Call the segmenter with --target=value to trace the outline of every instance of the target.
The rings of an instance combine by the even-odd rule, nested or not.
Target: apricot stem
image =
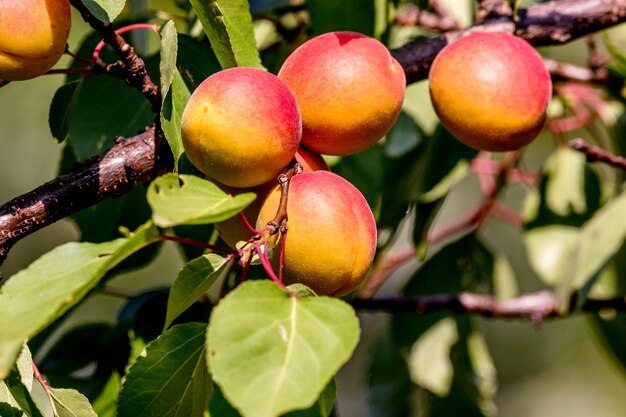
[[[226,248],[220,246],[214,245],[198,240],[184,237],[163,235],[159,237],[161,240],[178,242],[179,243],[186,244],[214,251],[233,255],[238,254],[237,250]]]
[[[238,215],[239,218],[248,231],[255,235],[259,233],[248,221],[243,212],[240,212]]]
[[[258,240],[253,243],[254,248],[265,271],[272,280],[282,288],[286,290],[287,289],[285,285],[275,273],[273,270],[267,254],[267,244],[263,242],[264,250]]]
[[[87,73],[92,72],[94,71],[93,66],[89,65],[87,66],[73,68],[53,69],[47,71],[45,75],[62,74],[72,74]]]

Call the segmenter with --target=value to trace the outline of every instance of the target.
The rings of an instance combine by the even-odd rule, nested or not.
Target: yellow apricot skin
[[[256,194],[256,198],[243,212],[248,222],[254,227],[262,205],[268,194],[273,190],[277,183],[275,179],[255,187],[245,188],[239,188],[229,187],[222,184],[218,184],[222,190],[234,196],[246,192],[252,192]],[[221,237],[230,247],[235,248],[237,243],[241,241],[248,241],[252,236],[252,232],[246,228],[239,216],[236,216],[224,221],[216,223],[215,226]],[[329,171],[329,167],[321,156],[299,147],[295,155],[296,161],[302,165],[303,172],[313,172],[319,170]]]
[[[287,86],[274,75],[256,68],[237,67],[223,70],[212,75],[202,82],[191,96],[182,115],[181,132],[183,146],[190,161],[209,178],[232,187],[254,187],[276,178],[293,158],[300,143],[302,129],[300,112],[295,98]]]
[[[462,142],[475,149],[499,152],[517,150],[527,145],[539,135],[545,123],[547,107],[552,93],[551,79],[541,57],[533,47],[524,40],[506,33],[474,33],[447,46],[437,55],[431,67],[429,76],[431,99],[436,112],[443,126]]]
[[[376,224],[370,208],[362,194],[351,184],[340,176],[327,171],[318,171],[292,176],[289,188],[287,232],[285,242],[285,258],[283,279],[286,284],[299,283],[306,285],[320,295],[342,296],[352,291],[362,283],[371,265],[376,249]],[[264,202],[257,221],[257,228],[261,228],[275,216],[280,198],[280,191],[277,186],[268,196]],[[280,247],[276,246],[272,258],[272,263],[276,268],[280,254]]]
[[[404,98],[406,83],[405,74],[401,66],[390,54],[387,48],[376,39],[354,32],[331,32],[316,37],[304,43],[289,56],[277,75],[293,90],[302,111],[303,129],[302,146],[320,154],[335,155],[347,155],[356,153],[368,148],[384,136],[397,120]]]
[[[68,0],[2,0],[0,4],[0,80],[17,81],[31,79],[46,73],[60,58],[64,52],[70,31],[71,23],[70,5]]]

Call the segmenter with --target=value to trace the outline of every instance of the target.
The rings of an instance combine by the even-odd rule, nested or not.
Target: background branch
[[[572,314],[574,310],[564,313],[560,313],[557,295],[551,291],[540,291],[542,292],[531,293],[508,299],[502,300],[487,295],[465,292],[457,294],[441,294],[412,297],[382,297],[369,299],[361,298],[355,299],[349,302],[355,309],[381,311],[392,313],[411,313],[424,314],[442,311],[470,314],[492,317],[526,319],[530,320],[537,325],[547,318],[554,318]],[[610,299],[589,299],[581,306],[580,311],[589,312],[598,312],[604,309],[612,309],[618,311],[626,311],[626,297],[622,296]],[[576,303],[570,303],[573,307]]]
[[[407,83],[413,83],[427,78],[430,65],[439,51],[448,44],[473,32],[505,32],[512,33],[523,38],[535,46],[562,44],[591,33],[613,26],[626,20],[626,0],[559,0],[532,6],[528,8],[518,10],[518,18],[515,22],[507,18],[489,20],[480,25],[470,27],[464,30],[449,32],[435,38],[414,41],[391,52],[400,63],[407,74]]]

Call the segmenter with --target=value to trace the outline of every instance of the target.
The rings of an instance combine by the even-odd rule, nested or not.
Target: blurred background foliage
[[[363,332],[358,351],[338,376],[338,413],[341,417],[486,415],[519,416],[622,416],[626,405],[626,345],[624,316],[609,312],[604,317],[579,316],[547,322],[536,328],[527,322],[437,314],[421,316],[360,313]],[[624,90],[619,87],[606,90],[583,89],[584,94],[601,98],[601,110],[580,128],[556,134],[547,130],[522,154],[520,166],[543,177],[540,185],[512,184],[500,195],[503,203],[521,213],[526,227],[521,230],[499,220],[489,220],[478,233],[462,233],[428,248],[428,261],[422,265],[415,259],[398,270],[378,294],[422,294],[463,291],[492,292],[503,298],[556,285],[567,265],[559,262],[572,235],[619,189],[624,173],[610,168],[588,164],[562,144],[578,136],[618,154],[625,154]],[[361,189],[377,214],[383,245],[390,250],[412,244],[424,249],[426,231],[455,219],[482,198],[477,175],[468,166],[477,153],[459,144],[439,125],[429,100],[426,80],[409,86],[402,115],[384,142],[358,155],[328,159],[334,171],[346,177]],[[186,255],[174,244],[163,244],[157,249],[142,254],[108,282],[120,295],[95,293],[70,313],[68,319],[32,342],[45,352],[52,343],[43,336],[66,334],[43,356],[42,370],[58,386],[78,386],[94,401],[104,389],[116,390],[127,355],[135,355],[160,332],[166,289],[184,263]],[[59,74],[7,85],[0,90],[0,179],[0,202],[25,193],[79,162],[111,146],[116,135],[131,135],[151,121],[150,110],[139,95],[116,80],[82,85],[75,117],[63,144],[54,142],[48,124],[49,103],[64,80]],[[428,8],[426,1],[344,0],[250,0],[257,42],[265,66],[275,74],[286,56],[308,36],[334,30],[353,30],[376,36],[394,49],[419,36],[435,36],[436,30],[390,24],[390,19],[410,7]],[[72,240],[106,241],[116,235],[119,224],[132,229],[148,217],[143,186],[126,196],[101,204],[25,238],[14,247],[1,270],[8,277],[60,243]],[[185,0],[129,0],[118,22],[173,19],[179,31],[201,36]],[[609,56],[612,74],[623,83],[626,73],[626,28],[619,26],[597,37],[601,52]],[[620,250],[592,290],[606,297],[624,292],[626,251]],[[540,48],[546,58],[583,65],[588,61],[586,40],[578,40],[565,46]],[[556,83],[558,93],[550,107],[551,118],[570,116],[573,103],[582,96],[576,87]],[[147,58],[149,68],[156,69],[157,35],[134,31],[129,39]],[[468,0],[446,0],[440,2],[463,27],[470,24],[476,5]],[[98,37],[85,38],[89,31],[78,15],[74,15],[70,51],[91,50]],[[64,357],[61,347],[90,340],[95,344],[86,358]],[[95,361],[100,366],[88,384],[64,376],[67,371],[77,371]],[[98,350],[101,345],[120,346],[121,359]],[[112,405],[102,403],[95,407],[108,416]],[[188,313],[203,318],[208,312],[201,309]],[[524,0],[515,6],[524,7],[533,3]],[[211,236],[211,230],[200,230],[202,236]],[[58,66],[70,65],[66,57]],[[179,233],[190,237],[190,228]]]

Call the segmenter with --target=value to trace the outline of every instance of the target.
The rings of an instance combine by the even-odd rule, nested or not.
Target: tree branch
[[[137,185],[149,182],[157,176],[169,169],[171,165],[171,154],[168,149],[160,149],[154,144],[166,142],[155,138],[157,130],[152,126],[136,136],[122,140],[106,152],[90,160],[71,171],[23,195],[9,201],[0,207],[0,264],[4,261],[10,248],[20,239],[71,214],[93,205],[107,198],[120,196],[128,192]]]
[[[511,299],[501,300],[488,295],[465,292],[457,294],[441,294],[412,297],[382,297],[370,299],[358,298],[349,302],[355,309],[364,310],[382,311],[392,313],[411,313],[424,314],[444,311],[456,313],[472,314],[490,317],[527,319],[538,325],[542,323],[544,319],[562,317],[576,312],[572,311],[564,313],[560,312],[557,297],[553,291],[542,291],[523,295]],[[579,310],[586,312],[598,312],[604,309],[613,309],[619,311],[626,311],[626,296],[609,299],[588,299]]]
[[[505,32],[512,33],[523,38],[532,44],[538,46],[562,44],[583,36],[618,24],[626,20],[626,0],[558,0],[550,2],[534,5],[528,8],[518,10],[518,20],[513,21],[505,17],[486,21],[482,24],[458,31],[448,32],[438,37],[424,40],[417,40],[393,51],[392,54],[400,63],[407,75],[407,83],[413,83],[427,78],[430,65],[439,51],[448,44],[473,32]]]
[[[143,60],[135,53],[134,48],[123,39],[119,34],[115,32],[111,24],[105,24],[90,13],[81,0],[70,0],[71,5],[80,12],[84,20],[95,30],[102,34],[104,42],[110,45],[116,50],[121,60],[112,64],[104,65],[105,71],[110,74],[125,81],[129,85],[139,90],[149,101],[152,105],[153,112],[160,114],[161,102],[160,89],[151,79],[147,72]]]
[[[569,142],[569,146],[573,149],[585,154],[587,162],[602,162],[612,166],[626,170],[626,158],[616,155],[614,155],[604,149],[588,144],[580,137]]]

